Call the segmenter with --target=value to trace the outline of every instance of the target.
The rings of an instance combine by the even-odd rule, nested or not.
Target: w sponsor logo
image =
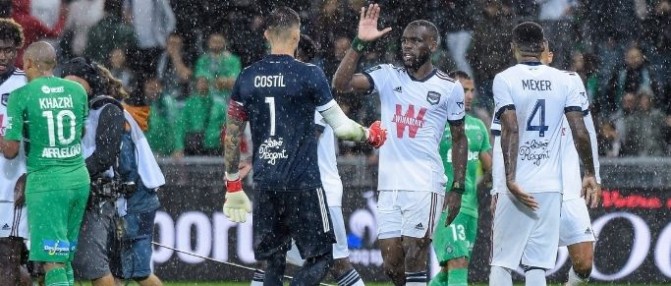
[[[394,116],[392,122],[396,123],[397,137],[399,138],[403,138],[406,127],[410,128],[409,129],[409,137],[414,139],[419,128],[423,127],[425,122],[423,119],[426,113],[427,109],[421,107],[416,117],[415,114],[415,110],[414,105],[409,105],[407,111],[403,114],[403,108],[400,104],[396,104],[396,111]]]

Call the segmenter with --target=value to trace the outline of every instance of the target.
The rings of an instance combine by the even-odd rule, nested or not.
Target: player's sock
[[[571,286],[586,285],[589,280],[589,276],[587,277],[582,277],[574,271],[573,267],[571,267],[569,271],[568,280],[566,284],[566,286]]]
[[[358,272],[354,269],[351,269],[339,277],[337,279],[337,284],[340,286],[364,286],[364,284]]]
[[[309,258],[305,260],[305,264],[301,268],[295,275],[290,285],[310,285],[317,281],[321,281],[324,279],[333,263],[332,253],[330,251],[319,256]]]
[[[66,262],[65,267],[66,275],[69,285],[74,285],[75,281],[74,278],[74,274],[71,262]]]
[[[448,281],[448,272],[441,271],[430,281],[429,286],[440,286],[447,285]]]
[[[512,279],[510,270],[500,266],[496,266],[492,265],[490,270],[489,285],[492,286],[513,286]]]
[[[65,268],[59,268],[61,267],[52,269],[45,274],[45,286],[65,286],[69,285],[67,276]]]
[[[419,272],[405,272],[406,280],[406,286],[426,286],[427,278],[428,276],[426,271],[423,271]]]
[[[286,266],[286,254],[280,251],[278,251],[271,256],[267,261],[264,277],[264,284],[273,285],[283,285],[284,273]]]
[[[464,268],[459,268],[455,269],[452,269],[448,271],[448,277],[449,285],[452,286],[467,286],[468,273],[468,269]]]
[[[257,269],[254,272],[252,281],[250,286],[263,286],[263,281],[265,277],[265,272],[261,270]]]
[[[531,268],[525,271],[525,285],[528,286],[546,286],[547,284],[545,274],[545,269],[535,268]]]

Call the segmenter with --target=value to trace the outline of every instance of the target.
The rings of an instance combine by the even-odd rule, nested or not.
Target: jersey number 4
[[[549,126],[545,125],[545,99],[537,99],[536,103],[530,116],[527,121],[526,128],[527,131],[539,131],[539,137],[544,137],[544,132],[549,130]],[[533,125],[537,114],[538,116],[538,125]]]
[[[75,138],[76,134],[75,130],[76,122],[76,117],[74,113],[70,110],[61,110],[56,114],[55,121],[53,111],[43,111],[42,116],[46,118],[47,122],[49,145],[51,147],[56,147],[56,137],[58,140],[59,145],[67,145],[73,142]],[[64,123],[66,116],[68,120],[69,133],[66,138],[64,130],[65,128]]]

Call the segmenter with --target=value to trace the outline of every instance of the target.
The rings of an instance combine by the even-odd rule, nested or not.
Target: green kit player
[[[86,91],[79,84],[53,76],[53,70],[56,64],[56,54],[54,48],[46,42],[35,42],[26,49],[23,59],[23,64],[29,83],[11,93],[7,108],[9,124],[0,146],[5,157],[10,158],[15,157],[20,147],[19,143],[24,137],[28,172],[25,192],[30,236],[30,260],[44,263],[45,285],[74,285],[74,280],[70,262],[73,258],[81,223],[89,193],[90,180],[82,154],[81,140],[88,111]]]
[[[433,244],[441,270],[431,281],[430,286],[445,285],[458,286],[467,286],[468,265],[477,233],[478,215],[478,204],[476,182],[480,166],[484,171],[486,180],[490,180],[491,158],[489,151],[491,147],[487,128],[481,120],[467,113],[465,119],[465,129],[468,142],[468,158],[465,185],[465,193],[463,194],[461,207],[458,215],[450,225],[446,225],[447,211],[443,212],[433,236]],[[450,137],[449,126],[447,124],[440,146],[440,152],[448,179],[447,186],[451,186],[453,178],[453,169],[451,155],[452,141]],[[472,111],[471,106],[474,96],[474,84],[468,74],[457,70],[448,75],[460,81],[464,89],[465,108],[467,112]]]

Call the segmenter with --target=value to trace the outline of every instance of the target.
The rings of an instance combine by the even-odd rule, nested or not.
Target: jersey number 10
[[[549,126],[545,125],[545,99],[537,99],[536,103],[530,116],[527,121],[526,128],[527,131],[539,131],[539,137],[544,137],[544,132],[549,130]],[[534,117],[535,119],[537,114],[539,118],[538,123],[540,125],[533,125]]]
[[[70,144],[74,141],[76,134],[75,130],[76,124],[76,117],[74,113],[70,110],[62,110],[57,113],[55,120],[54,119],[53,111],[49,110],[50,111],[43,111],[41,116],[46,117],[47,121],[48,134],[49,144],[50,147],[56,147],[56,137],[58,138],[58,142],[61,146]],[[67,117],[69,122],[69,133],[67,138],[65,137],[64,126],[64,118]]]

